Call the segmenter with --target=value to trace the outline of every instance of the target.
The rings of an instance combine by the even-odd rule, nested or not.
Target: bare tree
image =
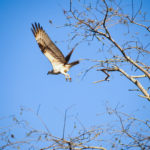
[[[97,42],[98,47],[102,52],[106,52],[108,58],[97,59],[93,60],[89,58],[84,60],[96,63],[85,70],[83,75],[85,75],[92,69],[96,69],[98,73],[101,72],[107,76],[104,79],[93,82],[95,83],[99,83],[103,81],[109,81],[112,73],[119,72],[127,79],[133,83],[137,89],[131,89],[131,91],[136,91],[141,94],[139,96],[144,98],[150,101],[149,84],[147,84],[143,87],[145,81],[149,83],[150,75],[150,67],[147,61],[150,55],[149,46],[150,46],[149,39],[149,35],[150,29],[149,22],[144,11],[142,9],[142,1],[138,1],[139,6],[135,6],[135,1],[133,0],[128,1],[114,0],[80,0],[78,1],[68,0],[69,10],[63,10],[64,14],[67,18],[67,22],[64,26],[72,29],[72,36],[70,41],[75,43],[74,49],[82,42],[89,42],[87,43]],[[60,149],[78,150],[89,149],[96,149],[103,150],[110,149],[114,150],[118,149],[122,150],[127,149],[146,150],[150,150],[150,119],[142,120],[137,118],[136,115],[131,115],[121,112],[117,108],[113,109],[107,106],[107,116],[113,116],[107,124],[96,125],[90,129],[84,128],[81,129],[74,126],[75,134],[66,135],[66,129],[67,109],[64,118],[64,124],[61,136],[57,136],[53,135],[39,114],[30,109],[21,108],[20,114],[21,116],[14,115],[7,118],[8,119],[12,119],[11,125],[0,128],[0,150],[9,149],[41,149],[39,150]],[[45,130],[39,130],[32,126],[27,119],[23,119],[22,113],[29,111],[35,115],[43,126]],[[120,36],[116,36],[114,31],[118,31]],[[22,133],[22,137],[18,136],[18,131]],[[1,118],[2,122],[5,118]]]
[[[41,117],[31,109],[21,108],[20,115],[10,116],[9,119],[12,119],[12,125],[7,126],[0,129],[0,150],[9,149],[31,149],[35,150],[40,149],[40,150],[59,149],[81,150],[86,149],[94,149],[103,150],[110,149],[114,150],[119,149],[124,150],[122,149],[150,150],[150,120],[141,120],[132,115],[127,114],[122,112],[117,108],[113,109],[107,106],[106,109],[107,110],[101,117],[107,116],[110,120],[105,124],[96,125],[90,128],[89,129],[85,127],[81,129],[77,119],[76,120],[76,116],[74,120],[76,122],[76,126],[73,127],[74,134],[65,135],[65,131],[63,129],[62,132],[63,136],[58,137],[58,136],[53,136],[49,129],[46,125]],[[38,118],[39,124],[43,124],[44,130],[39,130],[32,126],[28,119],[29,118],[23,118],[22,114],[28,112],[32,113]],[[18,131],[21,132],[22,136],[17,137],[18,135]],[[65,114],[65,119],[68,119]],[[21,120],[19,118],[21,114]],[[64,120],[64,125],[66,122]]]
[[[71,41],[76,41],[78,45],[81,42],[92,42],[96,40],[99,44],[99,48],[103,51],[109,52],[107,53],[108,59],[96,60],[87,59],[85,60],[94,61],[98,63],[87,69],[85,72],[86,73],[95,67],[97,71],[100,71],[107,76],[102,80],[96,81],[93,83],[98,83],[102,81],[109,81],[111,74],[115,72],[119,72],[136,86],[137,89],[132,89],[132,91],[137,91],[140,93],[139,96],[144,98],[150,101],[149,84],[145,88],[142,83],[146,80],[148,84],[149,83],[150,75],[150,67],[148,63],[143,60],[148,54],[148,59],[150,55],[149,46],[150,46],[149,39],[150,28],[149,23],[150,20],[147,20],[144,10],[142,13],[142,1],[138,1],[139,5],[138,7],[134,3],[136,2],[133,0],[126,1],[106,0],[100,0],[94,1],[90,0],[84,1],[80,1],[78,5],[74,5],[75,2],[70,0],[70,7],[69,11],[63,10],[68,22],[64,25],[72,29],[72,36]],[[114,35],[117,31],[121,34],[117,37]],[[119,39],[122,38],[122,40]]]

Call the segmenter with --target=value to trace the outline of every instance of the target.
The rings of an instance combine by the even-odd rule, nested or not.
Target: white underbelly
[[[61,72],[63,69],[64,71],[64,65],[59,63],[56,63],[56,62],[51,65],[53,65],[53,69],[56,71]]]
[[[51,63],[53,67],[53,70],[55,70],[55,72],[63,72],[63,71],[65,68],[64,64],[56,60],[53,56],[46,52],[46,53],[43,54],[48,58]]]

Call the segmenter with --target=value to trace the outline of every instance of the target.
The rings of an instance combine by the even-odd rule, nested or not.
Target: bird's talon
[[[66,83],[68,81],[67,77],[66,79]]]

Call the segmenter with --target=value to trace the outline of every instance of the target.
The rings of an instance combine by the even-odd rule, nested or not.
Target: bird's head
[[[58,72],[56,72],[53,70],[49,71],[48,71],[47,75],[51,74],[56,75],[60,73]]]

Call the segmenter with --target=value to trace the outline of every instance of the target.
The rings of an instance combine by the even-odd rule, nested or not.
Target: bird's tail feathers
[[[79,64],[79,60],[78,60],[76,61],[75,61],[71,63],[68,64],[69,68],[73,67],[75,65]]]

